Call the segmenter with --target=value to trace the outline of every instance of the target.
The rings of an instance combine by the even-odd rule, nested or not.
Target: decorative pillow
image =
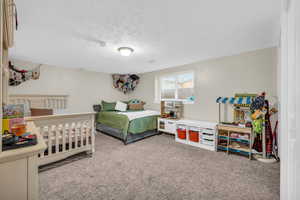
[[[100,112],[101,110],[101,105],[100,104],[97,104],[93,105],[93,108],[94,112]]]
[[[102,110],[105,111],[114,111],[115,110],[116,102],[109,102],[103,101],[101,102],[102,106]]]
[[[131,110],[144,110],[144,108],[145,102],[142,101],[137,99],[134,99],[130,100],[128,106],[130,111]]]
[[[128,101],[128,104],[137,104],[142,103],[142,101],[138,99],[132,99]]]
[[[123,112],[127,110],[127,104],[120,101],[117,101],[115,108],[115,110],[122,111]]]
[[[144,103],[139,103],[141,104],[129,104],[129,110],[144,110]]]

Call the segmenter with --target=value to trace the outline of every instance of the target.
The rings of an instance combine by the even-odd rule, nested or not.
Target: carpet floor
[[[122,142],[109,136],[98,133],[96,137],[96,151],[93,157],[86,157],[70,162],[73,158],[61,162],[64,164],[45,170],[43,167],[39,175],[40,183],[40,199],[45,200],[146,200],[239,200],[279,200],[279,192],[280,170],[279,163],[271,164],[266,164],[253,160],[251,161],[244,157],[236,155],[227,155],[222,152],[213,152],[181,144],[175,142],[173,136],[163,134],[145,139],[141,141],[125,146]]]

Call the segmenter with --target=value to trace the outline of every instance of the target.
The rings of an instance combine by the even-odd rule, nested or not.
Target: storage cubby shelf
[[[237,138],[229,137],[230,140],[243,143],[248,143],[251,141],[249,140]]]
[[[219,150],[226,151],[228,155],[230,152],[234,153],[238,153],[244,155],[249,156],[249,159],[251,159],[252,147],[251,148],[252,142],[252,129],[250,128],[244,128],[225,125],[218,125],[218,135],[217,150]],[[234,134],[237,137],[232,137],[230,136]],[[249,139],[243,139],[246,137],[249,137]],[[244,137],[244,138],[240,138],[240,137]]]
[[[218,150],[223,150],[227,151],[229,149],[227,147],[220,145],[218,145]]]
[[[244,143],[249,143],[250,141],[251,140],[237,138],[231,137],[229,137],[230,140],[233,141]],[[218,136],[218,138],[226,140],[228,140],[228,137],[229,136]]]
[[[180,143],[186,144],[197,147],[213,151],[217,150],[216,149],[216,123],[207,122],[190,120],[180,120],[175,124],[177,125],[175,137],[175,140]]]

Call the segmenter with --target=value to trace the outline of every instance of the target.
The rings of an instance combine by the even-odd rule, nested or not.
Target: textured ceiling
[[[16,34],[16,42],[11,54],[13,58],[58,66],[79,68],[110,73],[138,73],[157,70],[189,63],[211,58],[236,54],[247,51],[274,46],[278,43],[280,31],[280,0],[156,0],[25,0],[16,0],[19,18],[19,29]],[[120,46],[128,46],[134,48],[134,54],[129,57],[121,57],[117,50]]]

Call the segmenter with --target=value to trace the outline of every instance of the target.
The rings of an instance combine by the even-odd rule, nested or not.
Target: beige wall
[[[21,85],[14,87],[9,87],[9,94],[52,94],[69,95],[68,108],[63,112],[67,113],[84,112],[92,111],[92,105],[98,103],[102,100],[113,101],[120,99],[125,99],[125,96],[123,94],[112,87],[112,79],[110,74],[101,73],[97,72],[93,72],[76,69],[64,68],[45,65],[42,65],[41,68],[40,80],[30,80],[21,84]],[[18,67],[22,67],[26,68],[31,69],[37,66],[38,64],[22,61],[18,61],[14,60],[13,63]]]
[[[196,99],[195,104],[185,105],[184,109],[184,114],[185,118],[191,119],[213,121],[218,121],[218,107],[215,101],[218,96],[232,96],[236,93],[259,93],[265,90],[269,96],[277,96],[276,86],[277,73],[276,75],[277,61],[277,48],[268,48],[238,55],[209,60],[159,71],[141,74],[141,80],[136,90],[131,94],[129,98],[140,98],[147,102],[146,107],[147,108],[159,110],[160,106],[158,103],[154,103],[155,89],[155,76],[186,70],[194,70],[195,74],[195,95]]]
[[[98,103],[102,100],[113,101],[134,98],[140,98],[147,102],[146,108],[151,109],[159,110],[160,104],[154,102],[155,90],[155,77],[160,75],[187,70],[193,70],[195,73],[195,93],[196,99],[195,104],[185,105],[184,110],[185,118],[199,120],[218,121],[218,107],[215,101],[218,96],[231,96],[237,93],[258,93],[264,91],[270,96],[277,96],[277,76],[276,72],[277,62],[277,48],[268,48],[238,55],[209,60],[148,73],[140,74],[141,80],[135,91],[129,95],[124,95],[112,87],[112,80],[111,75],[102,73],[43,65],[41,68],[41,75],[39,80],[32,80],[25,82],[19,86],[9,88],[10,94],[65,94],[70,95],[68,108],[65,112],[70,113],[92,111],[92,105]],[[38,64],[15,60],[14,62],[17,67],[23,67],[34,68]]]

